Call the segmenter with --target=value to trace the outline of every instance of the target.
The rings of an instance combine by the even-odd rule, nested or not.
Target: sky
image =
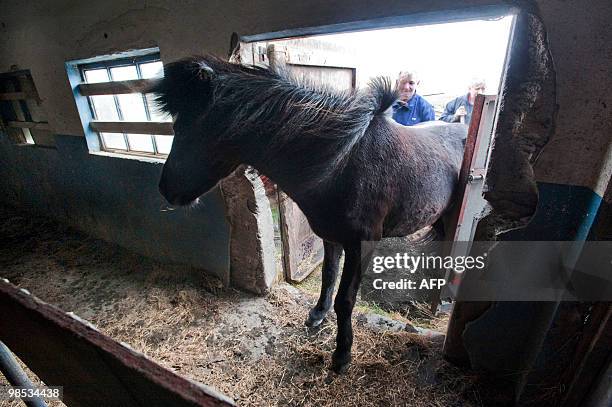
[[[474,77],[483,77],[487,85],[486,94],[497,94],[506,53],[512,18],[508,16],[500,19],[486,21],[482,20],[390,29],[366,31],[318,36],[313,38],[322,41],[331,42],[349,49],[357,58],[358,85],[363,86],[371,76],[386,75],[395,79],[401,70],[416,70],[422,80],[417,92],[422,95],[441,93],[455,96],[466,93],[470,80]]]

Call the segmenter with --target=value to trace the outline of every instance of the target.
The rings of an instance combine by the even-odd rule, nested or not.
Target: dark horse
[[[362,241],[376,241],[384,237],[408,235],[439,220],[449,206],[457,183],[466,132],[466,126],[441,123],[420,127],[405,127],[396,123],[384,113],[397,98],[388,79],[373,80],[366,92],[341,94],[296,81],[288,76],[262,68],[236,65],[209,56],[184,59],[164,66],[165,76],[154,88],[160,108],[174,116],[174,142],[161,176],[160,191],[170,204],[187,205],[212,188],[241,164],[249,164],[274,181],[297,203],[306,216],[313,231],[324,240],[324,261],[321,294],[306,323],[310,326],[319,325],[330,308],[342,250],[345,250],[345,263],[334,304],[338,325],[336,349],[332,358],[332,370],[343,372],[350,362],[352,341],[351,316],[361,278],[360,245]]]

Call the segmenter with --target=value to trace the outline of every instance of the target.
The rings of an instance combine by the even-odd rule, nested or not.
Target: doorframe
[[[468,21],[500,18],[511,15],[515,20],[513,24],[507,46],[507,54],[510,52],[516,16],[521,12],[521,7],[505,4],[477,6],[428,12],[413,13],[406,15],[392,16],[324,25],[298,28],[276,31],[243,35],[232,34],[231,45],[230,49],[239,51],[242,63],[257,65],[269,61],[259,60],[258,56],[260,52],[254,48],[256,43],[282,39],[292,39],[327,34],[386,29]],[[506,56],[502,77],[507,73],[508,55]],[[500,107],[499,102],[495,108],[495,118],[499,113]],[[286,261],[283,257],[283,276],[287,273],[285,265]],[[497,91],[498,96],[503,86],[503,80]],[[492,142],[495,135],[491,135]],[[281,248],[283,256],[285,251]]]
[[[506,4],[500,5],[485,5],[438,11],[414,13],[406,15],[392,16],[317,26],[297,28],[263,33],[259,33],[240,36],[240,42],[249,43],[272,40],[314,36],[318,35],[370,30],[395,28],[455,22],[498,18],[509,15],[516,15],[521,11],[518,7]]]

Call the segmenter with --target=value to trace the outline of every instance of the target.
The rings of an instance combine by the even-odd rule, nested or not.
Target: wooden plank
[[[285,272],[285,280],[292,282],[299,282],[306,278],[323,260],[324,254],[323,242],[311,229],[305,216],[296,203],[292,200],[283,192],[278,190],[279,215],[280,217],[281,237],[283,248],[283,264]]]
[[[119,133],[145,134],[164,135],[174,135],[172,122],[138,122],[122,121],[110,122],[94,120],[90,122],[90,128],[94,131],[98,132]]]
[[[49,386],[63,386],[64,402],[69,406],[221,406],[235,405],[230,399],[205,386],[186,379],[157,364],[143,355],[99,332],[95,327],[44,302],[0,278],[0,339],[36,374]]]
[[[24,92],[6,92],[4,93],[0,93],[0,100],[24,100],[28,99],[28,95]]]
[[[345,91],[348,89],[354,89],[356,86],[356,69],[332,66],[307,65],[297,64],[291,64],[287,63],[286,66],[288,71],[290,72],[298,78],[308,78],[318,84],[325,85],[332,89],[336,89],[340,91]]]
[[[48,123],[44,122],[37,122],[17,121],[11,121],[7,122],[7,127],[18,128],[24,128],[40,130],[51,131],[51,130]]]
[[[78,85],[79,91],[82,96],[92,96],[99,95],[118,94],[141,93],[147,93],[148,89],[156,83],[158,82],[158,79],[138,79],[136,80],[118,81],[104,82],[100,83],[82,84]]]
[[[483,111],[484,103],[485,99],[483,95],[477,95],[473,108],[472,119],[469,126],[461,169],[460,169],[458,186],[460,187],[456,202],[460,202],[463,204],[453,212],[449,226],[451,231],[456,231],[461,212],[463,210],[465,202],[464,203],[465,187],[466,187],[472,166],[472,162],[476,148],[478,132]]]
[[[278,196],[284,272],[286,281],[298,282],[307,277],[324,259],[323,241],[312,231],[306,217],[295,202],[280,190]],[[275,44],[269,44],[265,52],[271,69],[285,68],[299,76],[305,76],[314,83],[323,84],[341,90],[347,90],[355,87],[356,79],[356,68],[340,66],[310,57],[322,49],[326,49],[327,45],[318,41],[309,40],[305,41],[293,40],[288,47]],[[349,53],[343,53],[341,49],[332,49],[325,54],[328,61],[332,60],[332,55],[334,62],[351,59]],[[302,56],[304,64],[291,64],[287,62],[287,54],[293,52],[295,56],[298,49]],[[314,65],[310,62],[324,65]]]
[[[357,62],[355,55],[359,52],[358,48],[348,47],[308,38],[296,38],[282,42],[286,47],[286,63],[291,64],[309,66],[323,66],[339,68],[346,68],[355,69]]]

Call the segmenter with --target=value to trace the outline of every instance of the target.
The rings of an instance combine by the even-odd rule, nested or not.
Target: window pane
[[[118,81],[138,79],[137,69],[135,65],[131,65],[127,66],[115,67],[110,69],[113,81]]]
[[[99,95],[95,96],[91,96],[91,100],[94,108],[95,114],[97,120],[110,121],[115,121],[119,120],[119,118],[114,99],[112,95]]]
[[[169,154],[170,152],[174,136],[158,135],[156,135],[155,138],[157,146],[158,152],[161,154]]]
[[[122,114],[125,121],[147,121],[147,118],[144,104],[143,99],[141,94],[124,94],[122,95],[117,95]]]
[[[104,143],[105,147],[109,149],[114,149],[127,150],[127,148],[124,137],[123,133],[100,133]]]
[[[26,143],[29,144],[35,144],[31,134],[30,129],[26,128],[23,128],[21,129]]]
[[[160,111],[154,101],[153,94],[145,94],[145,98],[146,98],[152,122],[153,121],[160,121],[171,122],[172,118],[169,114]]]
[[[86,70],[84,71],[85,77],[87,83],[92,83],[107,82],[109,81],[108,74],[106,69],[96,69],[92,70]]]
[[[127,134],[131,150],[138,151],[149,152],[153,153],[154,151],[152,139],[152,136],[147,134]]]
[[[163,77],[163,65],[161,61],[155,61],[157,62],[146,63],[140,64],[141,77],[145,79],[150,78]]]

